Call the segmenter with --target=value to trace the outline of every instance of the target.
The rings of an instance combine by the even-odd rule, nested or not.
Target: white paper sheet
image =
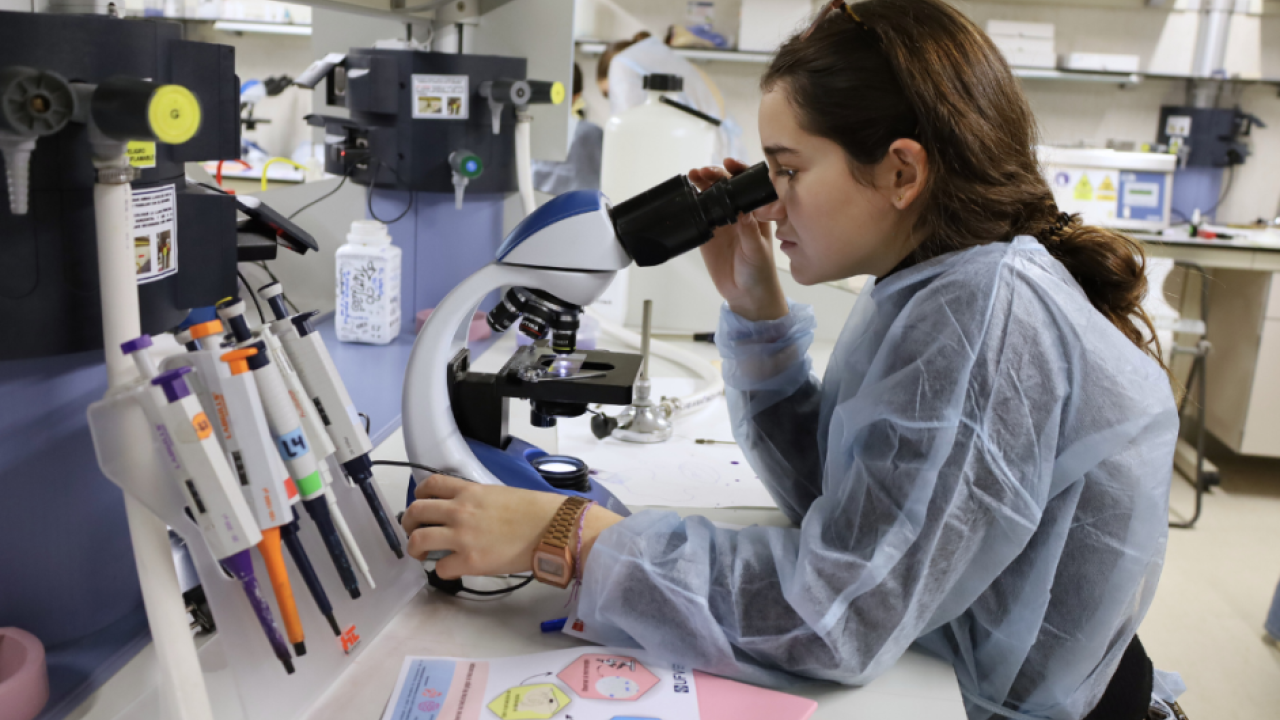
[[[599,441],[590,431],[590,415],[559,421],[559,453],[580,457],[593,469],[593,477],[628,505],[699,508],[739,507],[777,507],[736,444],[696,444],[696,438],[733,441],[727,405],[722,397],[714,402],[692,414],[675,418],[675,434],[666,442],[654,444],[631,443],[611,438]],[[653,378],[653,397],[686,395],[696,389],[696,381],[688,378]],[[621,408],[606,407],[608,414],[616,415]]]
[[[577,720],[617,720],[621,718],[663,720],[696,720],[700,717],[694,674],[683,666],[648,660],[632,651],[612,648],[579,647],[537,654],[486,660],[451,658],[406,657],[395,689],[381,720],[547,720],[554,717]]]

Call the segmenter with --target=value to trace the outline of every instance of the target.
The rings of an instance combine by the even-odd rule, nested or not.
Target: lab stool
[[[1165,362],[1171,369],[1177,357],[1189,356],[1191,364],[1178,408],[1180,423],[1191,422],[1195,441],[1194,447],[1182,438],[1181,427],[1174,458],[1174,467],[1195,489],[1194,512],[1189,520],[1182,522],[1170,522],[1169,527],[1187,529],[1194,527],[1202,512],[1204,494],[1220,481],[1217,469],[1205,456],[1206,424],[1206,363],[1212,348],[1206,336],[1207,330],[1204,319],[1208,317],[1210,276],[1203,267],[1195,263],[1180,261],[1169,265],[1179,267],[1185,272],[1183,286],[1187,285],[1186,279],[1192,271],[1198,276],[1200,285],[1199,311],[1198,318],[1186,318],[1181,315],[1168,326],[1170,331],[1166,345]],[[1188,402],[1194,389],[1195,397],[1192,419],[1187,417]],[[1153,286],[1153,290],[1163,296],[1163,277],[1161,284]],[[1194,338],[1189,342],[1176,342],[1180,336]],[[1179,305],[1186,307],[1184,298]]]

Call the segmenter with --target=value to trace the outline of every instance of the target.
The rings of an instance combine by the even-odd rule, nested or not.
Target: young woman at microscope
[[[1145,719],[1152,696],[1152,667],[1134,634],[1154,594],[1165,548],[1168,482],[1178,424],[1172,393],[1139,302],[1145,290],[1142,251],[1132,241],[1060,213],[1037,164],[1033,115],[1006,63],[984,33],[941,0],[871,0],[850,6],[833,2],[808,30],[782,46],[763,78],[759,128],[779,199],[718,233],[701,253],[726,303],[717,335],[736,439],[794,527],[717,528],[704,518],[648,510],[624,519],[597,507],[556,519],[567,532],[582,584],[578,612],[593,640],[646,650],[714,673],[776,685],[792,674],[851,684],[868,683],[915,642],[953,662],[970,718]],[[405,517],[411,555],[453,550],[436,568],[443,577],[524,572],[565,498],[432,476]],[[770,222],[803,285],[873,274],[845,326],[822,382],[811,376],[807,350],[816,324],[811,308],[786,301],[775,269]],[[726,173],[709,167],[690,174],[704,188]],[[746,169],[726,160],[728,174]]]

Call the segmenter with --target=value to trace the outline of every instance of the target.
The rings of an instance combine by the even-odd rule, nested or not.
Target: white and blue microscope
[[[575,191],[556,197],[534,211],[506,237],[495,260],[461,282],[439,304],[415,341],[406,372],[402,416],[409,461],[473,481],[584,496],[621,515],[629,512],[607,489],[591,480],[586,464],[576,458],[551,455],[507,433],[508,398],[529,399],[534,427],[554,427],[557,418],[582,416],[590,403],[629,405],[642,362],[640,355],[593,350],[580,353],[575,346],[581,308],[597,300],[619,271],[633,262],[642,267],[657,265],[710,241],[714,230],[777,198],[764,162],[699,193],[685,176],[676,176],[615,207],[598,191]],[[519,349],[497,374],[470,372],[466,340],[468,323],[485,295],[507,287],[487,321],[496,332],[504,332],[519,320],[519,331],[539,342]],[[426,478],[430,471],[414,469],[415,482]]]

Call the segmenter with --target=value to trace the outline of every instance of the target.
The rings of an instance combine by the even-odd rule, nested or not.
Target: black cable
[[[243,284],[246,292],[253,302],[257,310],[258,315],[260,319],[260,324],[266,325],[264,313],[257,297],[247,280],[241,271],[237,268],[237,274],[241,283]]]
[[[350,176],[349,174],[344,174],[339,184],[334,189],[314,200],[307,203],[288,216],[287,219],[292,220],[301,213],[335,194],[343,187]]]
[[[446,580],[438,576],[434,569],[427,571],[429,585],[448,594],[453,595],[464,593],[481,597],[489,597],[508,594],[529,585],[535,577],[529,576],[522,582],[504,589],[488,591],[475,590],[466,587],[460,579],[454,580]],[[383,465],[399,467],[406,467],[423,470],[436,474],[447,475],[450,474],[427,465],[405,461],[381,460],[373,460],[370,465]]]
[[[427,465],[405,461],[381,460],[373,460],[370,465],[385,465],[399,467],[404,467],[423,470],[433,474],[446,475],[453,477],[458,477],[457,475]]]
[[[461,579],[453,580],[446,580],[439,577],[434,570],[427,570],[428,581],[431,586],[451,595],[462,593],[483,597],[488,597],[508,594],[527,586],[534,580],[534,576],[507,576],[510,577],[526,577],[522,582],[512,586],[498,590],[484,591],[471,589],[462,584]],[[379,460],[373,460],[370,465],[383,465],[399,467],[406,467],[424,470],[434,474],[449,475],[447,473],[427,465],[405,461]]]
[[[412,208],[417,200],[416,192],[408,191],[408,205],[404,206],[404,211],[391,220],[379,219],[378,214],[374,213],[374,185],[378,180],[378,168],[384,162],[374,157],[374,167],[369,179],[369,192],[365,192],[365,205],[369,212],[369,217],[385,225],[401,222]],[[392,172],[401,184],[406,184],[396,171],[396,168],[392,168]]]
[[[1236,165],[1231,165],[1228,171],[1228,178],[1225,186],[1221,192],[1217,201],[1209,210],[1200,212],[1202,217],[1213,215],[1228,195],[1233,186],[1236,175]],[[1216,223],[1216,215],[1214,220]]]
[[[426,571],[429,585],[447,594],[455,596],[462,593],[479,597],[494,597],[509,594],[527,586],[534,580],[534,576],[507,576],[511,577],[523,577],[523,581],[514,585],[495,590],[478,590],[466,587],[460,579],[447,580],[442,578],[433,569]]]
[[[370,416],[362,412],[357,414],[362,418],[363,418],[366,432],[366,434],[370,434],[371,423]]]

